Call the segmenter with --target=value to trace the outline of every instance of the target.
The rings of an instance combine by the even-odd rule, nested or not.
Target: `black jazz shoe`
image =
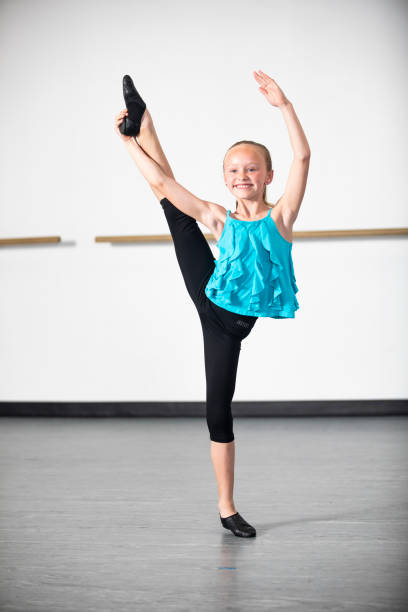
[[[228,517],[224,518],[220,516],[221,522],[224,528],[231,530],[236,536],[243,537],[256,537],[256,529],[252,526],[251,526],[238,512]]]
[[[139,135],[142,118],[146,108],[146,104],[142,99],[136,89],[130,76],[126,74],[123,78],[123,93],[126,106],[128,113],[122,122],[119,127],[121,133],[128,136],[135,136]]]

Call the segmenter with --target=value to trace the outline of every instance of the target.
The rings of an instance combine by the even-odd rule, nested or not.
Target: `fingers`
[[[264,73],[260,70],[259,71],[259,72],[261,76],[266,82],[270,82],[274,80],[266,74]]]
[[[267,83],[266,79],[265,79],[255,72],[254,71],[254,75],[259,85],[261,85],[264,87],[266,87],[268,83]]]
[[[126,109],[122,110],[116,117],[116,119],[121,118],[122,118],[126,115],[128,114],[128,110]]]
[[[120,127],[119,126],[123,121],[124,117],[128,114],[128,110],[127,109],[123,109],[115,118],[116,122],[116,127]]]
[[[264,73],[260,70],[259,69],[257,74],[257,72],[254,72],[255,77],[258,81],[259,82],[265,85],[271,84],[271,83],[275,81],[270,77]]]

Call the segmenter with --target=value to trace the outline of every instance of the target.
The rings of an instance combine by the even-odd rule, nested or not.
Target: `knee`
[[[163,198],[160,202],[166,217],[168,219],[172,218],[177,217],[178,213],[180,213],[179,209],[172,204],[167,198]]]
[[[211,441],[227,443],[234,440],[233,425],[233,419],[230,407],[218,407],[212,406],[207,408],[207,413],[206,417],[207,423]]]
[[[197,222],[195,219],[181,210],[165,197],[160,202],[168,222],[174,224],[181,225],[182,229]]]
[[[171,201],[166,198],[163,198],[160,202],[161,205],[165,213],[166,217],[178,217],[184,215],[181,210],[176,207]]]
[[[160,200],[160,204],[164,210],[166,207],[170,207],[170,208],[174,205],[165,197]]]

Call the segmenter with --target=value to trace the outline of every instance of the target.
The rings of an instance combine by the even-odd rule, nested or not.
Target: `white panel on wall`
[[[0,399],[44,401],[201,400],[205,398],[204,358],[200,322],[181,277],[172,243],[114,246],[93,242],[96,235],[169,233],[162,208],[114,131],[114,116],[123,108],[122,75],[130,74],[150,110],[163,147],[178,181],[198,196],[234,210],[234,201],[223,182],[222,163],[226,150],[235,140],[250,139],[265,143],[271,153],[276,176],[268,189],[268,201],[276,201],[283,192],[293,152],[281,112],[266,103],[251,72],[260,68],[275,79],[292,102],[310,144],[312,154],[307,189],[294,230],[396,227],[407,225],[406,199],[407,135],[406,109],[407,3],[396,1],[339,3],[293,0],[288,2],[228,0],[224,2],[61,2],[2,2],[0,9],[1,140],[0,237],[62,235],[63,245],[2,248],[0,254],[2,297],[0,303]],[[242,346],[235,400],[406,398],[406,238],[371,238],[294,240],[293,253],[300,307],[294,320],[260,319]]]

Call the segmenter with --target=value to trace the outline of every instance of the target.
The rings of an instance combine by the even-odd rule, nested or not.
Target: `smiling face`
[[[238,201],[247,200],[260,203],[263,202],[264,187],[272,181],[273,174],[273,170],[267,171],[265,159],[262,153],[257,146],[249,145],[237,145],[228,151],[224,160],[224,180],[226,185],[230,191]]]

